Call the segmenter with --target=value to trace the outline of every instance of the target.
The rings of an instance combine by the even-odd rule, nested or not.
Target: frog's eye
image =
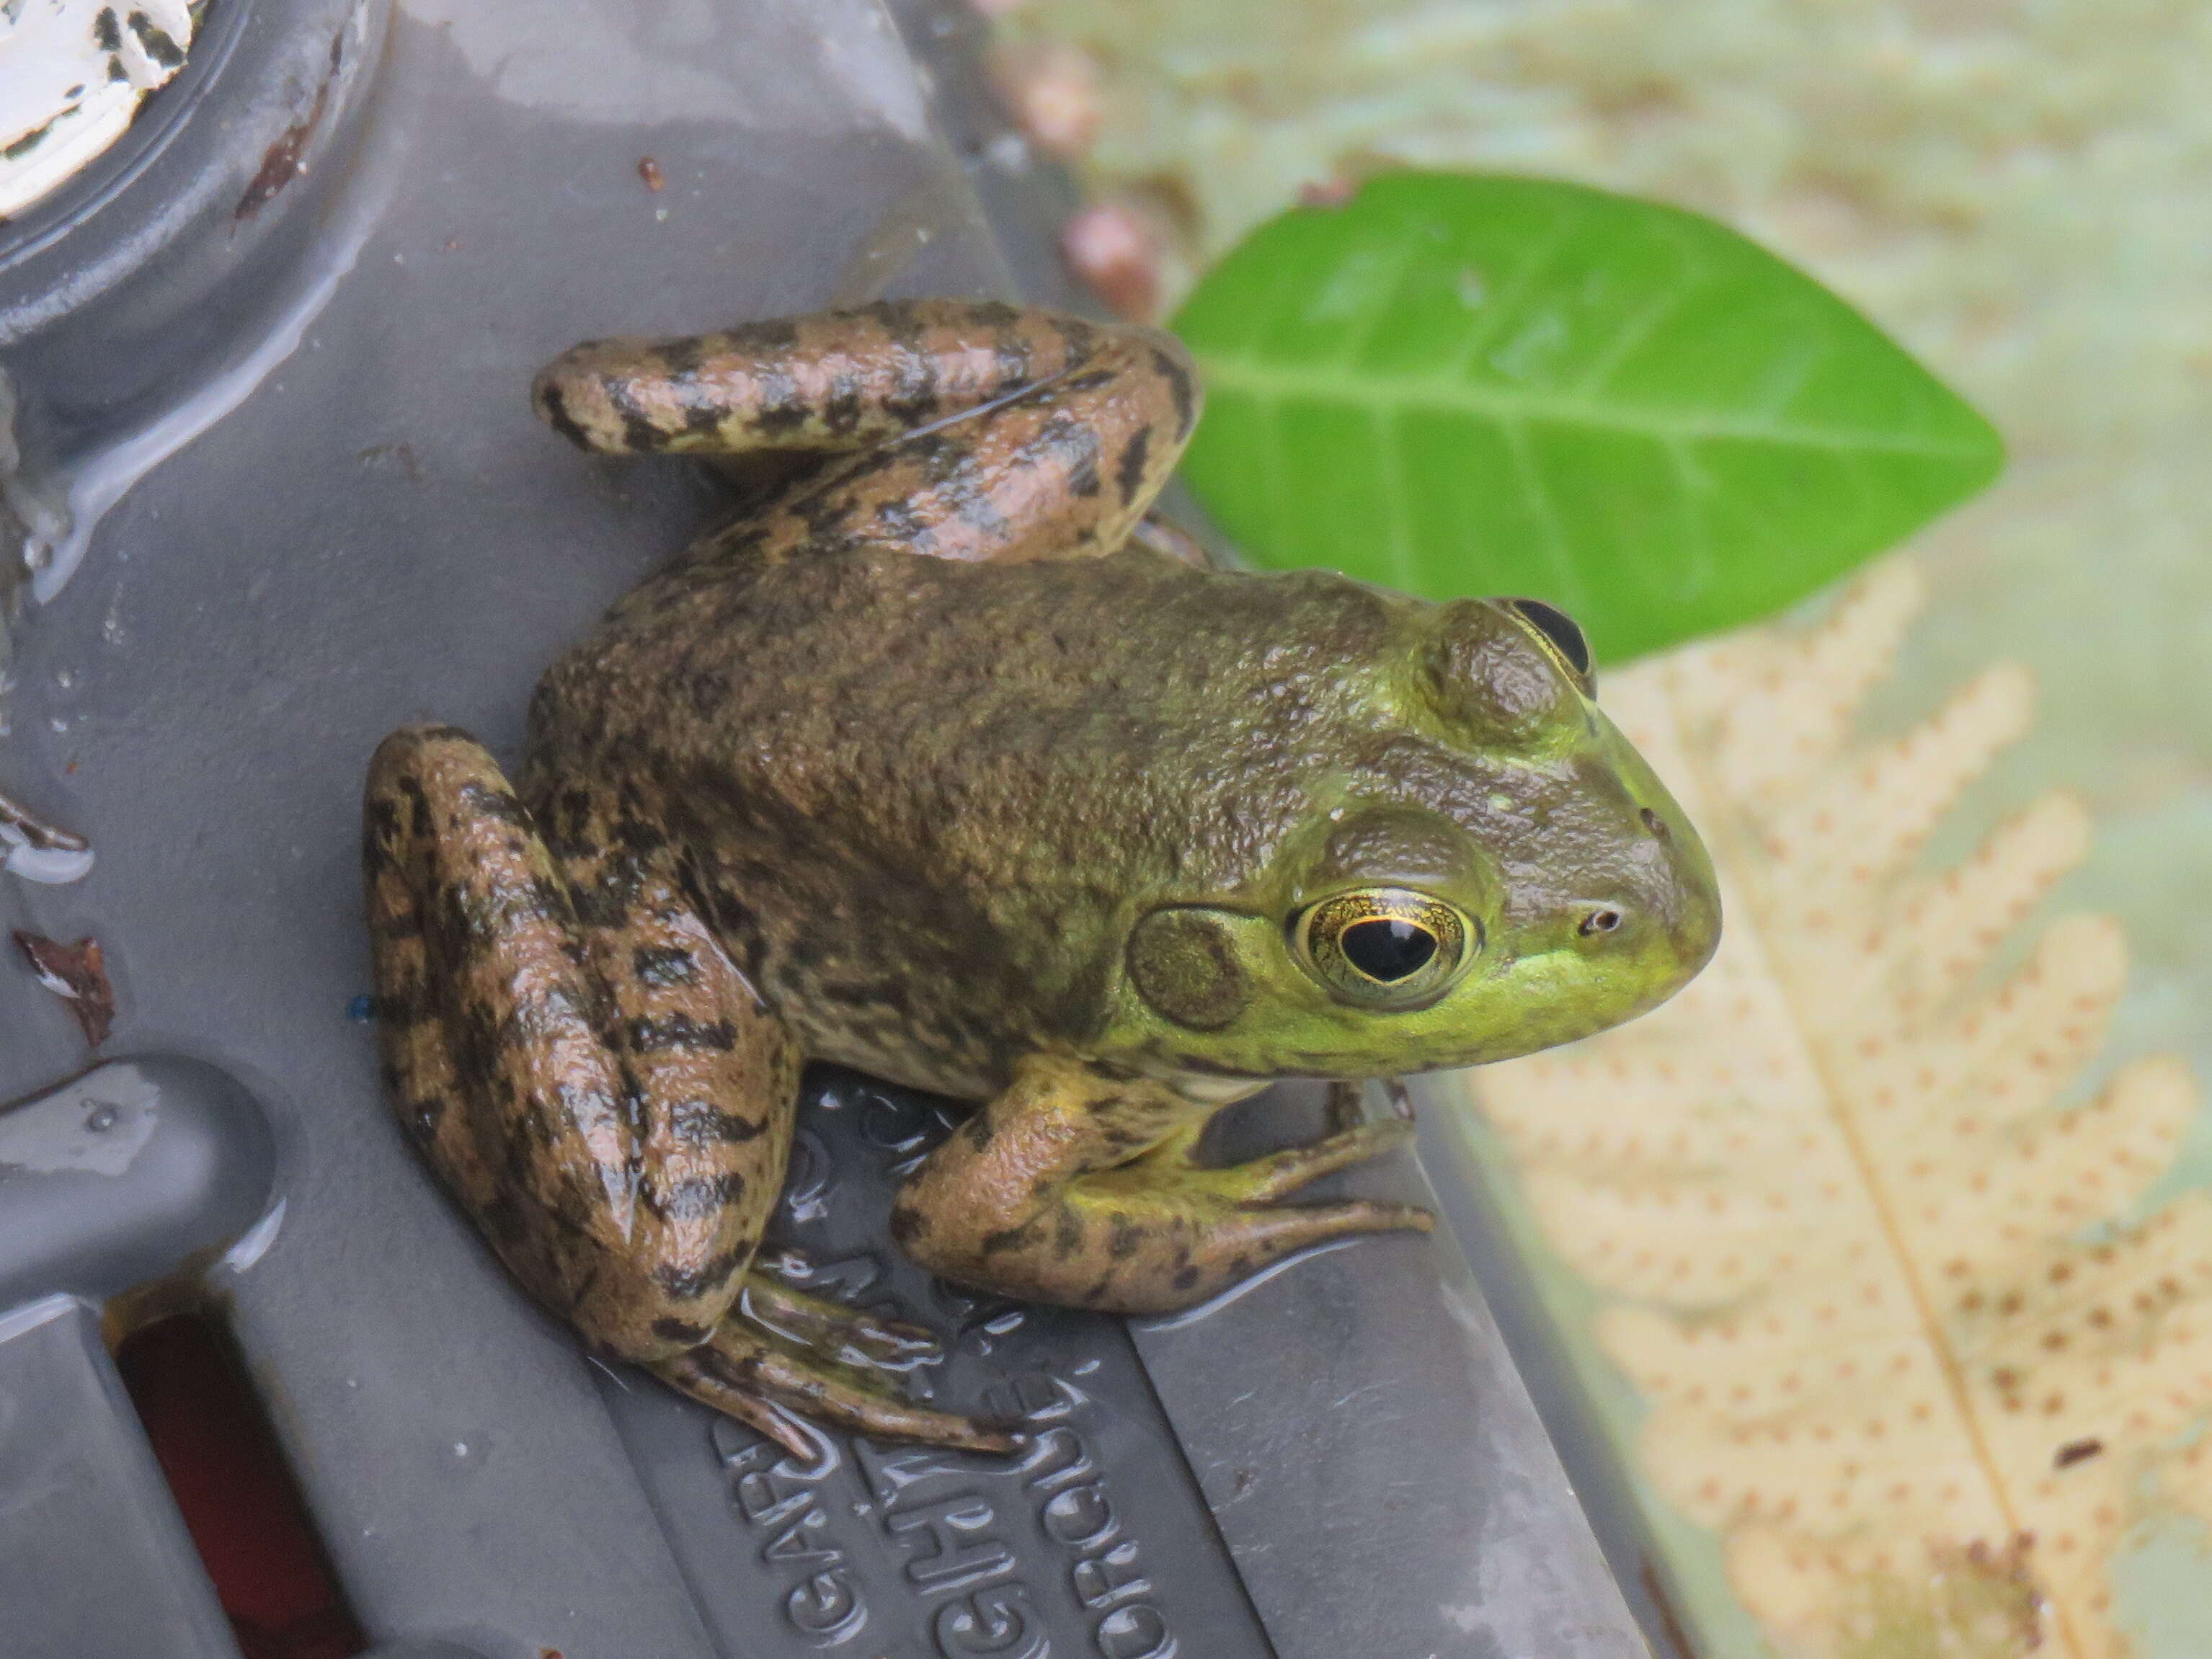
[[[1587,695],[1595,695],[1592,657],[1586,637],[1578,625],[1561,611],[1540,600],[1516,598],[1503,602],[1535,632],[1564,668]]]
[[[1340,894],[1310,906],[1293,918],[1290,932],[1294,953],[1303,965],[1341,1000],[1401,1010],[1425,1005],[1443,993],[1481,948],[1480,927],[1449,905],[1423,893],[1399,888],[1373,888]]]

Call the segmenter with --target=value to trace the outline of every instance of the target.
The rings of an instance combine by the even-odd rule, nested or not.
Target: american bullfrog
[[[910,1403],[892,1384],[927,1334],[802,1291],[758,1248],[784,1176],[803,1059],[826,1060],[980,1105],[896,1194],[889,1231],[910,1257],[951,1280],[1019,1298],[1144,1315],[1188,1307],[1318,1240],[1431,1224],[1422,1209],[1363,1200],[1284,1203],[1306,1183],[1403,1142],[1406,1122],[1340,1123],[1318,1142],[1231,1167],[1207,1167],[1197,1146],[1208,1116],[1278,1078],[1362,1079],[1495,1060],[1599,1030],[1656,1005],[1707,960],[1719,929],[1714,875],[1692,826],[1595,702],[1589,646],[1570,619],[1534,600],[1416,600],[1320,571],[1255,574],[1191,562],[1147,515],[1199,414],[1191,362],[1171,336],[1000,305],[925,300],[761,324],[699,337],[580,345],[538,377],[535,407],[560,434],[597,453],[788,454],[785,482],[628,594],[538,685],[517,781],[465,732],[416,726],[382,744],[367,783],[365,863],[389,1095],[419,1151],[523,1285],[592,1343],[802,1451],[805,1420],[887,1437],[1004,1449],[1018,1430]]]

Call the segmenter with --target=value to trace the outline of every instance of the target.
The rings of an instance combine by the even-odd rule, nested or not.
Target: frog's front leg
[[[684,895],[670,845],[623,802],[586,791],[556,792],[538,816],[523,807],[487,750],[453,728],[417,727],[388,738],[372,763],[366,804],[365,855],[380,1041],[390,1098],[422,1154],[526,1289],[601,1351],[635,1362],[804,1454],[809,1448],[794,1414],[884,1436],[1001,1449],[1011,1443],[999,1429],[914,1407],[855,1362],[911,1363],[917,1332],[804,1295],[750,1267],[785,1176],[799,1061],[791,1035],[758,1000]]]
[[[1291,1206],[1276,1201],[1317,1177],[1401,1143],[1411,1127],[1395,1121],[1346,1130],[1312,1145],[1232,1167],[1203,1169],[1189,1155],[1211,1107],[1194,1104],[1164,1085],[1067,1057],[1039,1054],[1021,1062],[1011,1087],[968,1121],[908,1178],[893,1209],[892,1234],[915,1259],[946,1278],[1022,1298],[1133,1314],[1160,1314],[1191,1306],[1299,1249],[1351,1233],[1432,1227],[1432,1217],[1416,1206],[1360,1200]]]

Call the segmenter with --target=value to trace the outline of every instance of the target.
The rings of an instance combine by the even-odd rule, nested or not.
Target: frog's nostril
[[[1625,919],[1621,910],[1612,907],[1602,907],[1588,913],[1578,926],[1578,932],[1584,936],[1609,933],[1618,929]]]
[[[1652,807],[1645,806],[1640,809],[1639,817],[1646,830],[1655,837],[1663,842],[1670,839],[1670,833],[1662,817]]]

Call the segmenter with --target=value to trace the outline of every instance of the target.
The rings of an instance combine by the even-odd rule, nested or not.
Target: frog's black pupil
[[[1345,958],[1362,973],[1377,981],[1394,982],[1407,978],[1425,965],[1436,953],[1438,943],[1432,933],[1416,924],[1398,919],[1377,918],[1357,922],[1344,929],[1339,944]]]
[[[1512,607],[1557,647],[1577,674],[1587,676],[1591,672],[1592,661],[1587,641],[1579,626],[1560,611],[1542,602],[1526,599],[1511,600]]]

